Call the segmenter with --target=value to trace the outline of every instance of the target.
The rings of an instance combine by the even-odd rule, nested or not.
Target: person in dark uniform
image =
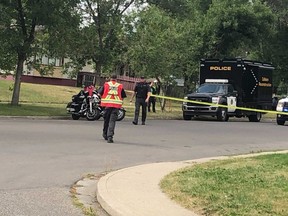
[[[123,100],[126,96],[126,94],[123,88],[123,85],[117,82],[116,81],[117,76],[116,75],[112,75],[110,81],[106,82],[105,82],[103,87],[99,89],[98,93],[101,95],[101,106],[105,107],[103,116],[104,118],[103,133],[102,135],[105,140],[109,143],[114,143],[113,139],[116,122],[119,110],[122,106],[123,102]]]
[[[136,83],[130,102],[132,102],[133,98],[136,97],[135,106],[135,112],[134,119],[132,123],[135,125],[137,125],[140,111],[140,106],[142,110],[142,125],[145,125],[146,118],[147,112],[147,104],[149,101],[149,100],[151,93],[151,89],[148,83],[146,82],[144,76],[140,77],[140,82]]]
[[[152,111],[154,112],[156,112],[155,106],[156,102],[156,98],[154,96],[150,96],[148,104],[148,112],[150,112],[151,110],[151,104],[152,106]],[[150,82],[151,94],[156,95],[156,89],[154,85],[154,82]]]
[[[279,101],[278,97],[274,96],[272,99],[272,110],[276,110],[277,105],[278,103],[278,99]]]

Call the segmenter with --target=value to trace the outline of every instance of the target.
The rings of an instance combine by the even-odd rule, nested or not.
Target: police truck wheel
[[[259,112],[255,113],[257,114],[249,115],[248,117],[250,122],[260,122],[261,118],[262,118],[262,114]]]
[[[280,125],[284,125],[285,123],[285,121],[278,118],[277,119],[277,124]]]
[[[192,118],[192,116],[188,115],[186,115],[183,111],[183,119],[186,120],[191,120]]]
[[[220,121],[228,121],[229,117],[227,112],[227,108],[219,107],[217,114],[217,120]]]

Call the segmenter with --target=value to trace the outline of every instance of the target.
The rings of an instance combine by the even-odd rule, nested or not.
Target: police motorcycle
[[[89,92],[84,90],[81,90],[77,95],[73,95],[72,97],[72,101],[67,104],[66,109],[68,114],[71,114],[73,120],[77,120],[81,117],[85,117],[89,121],[93,121],[99,119],[100,113],[99,106],[100,102],[100,98],[96,90],[93,90],[92,94],[89,94]]]
[[[81,118],[79,117],[86,117],[87,120],[91,121],[98,120],[102,117],[104,116],[104,107],[100,106],[101,101],[101,97],[100,96],[96,90],[93,90],[93,92],[92,96],[89,96],[87,91],[85,91],[81,90],[77,95],[73,95],[72,98],[72,102],[69,102],[66,107],[67,113],[72,115],[72,120],[77,120]],[[117,121],[120,121],[124,119],[126,114],[126,110],[122,107],[121,107],[118,112]]]

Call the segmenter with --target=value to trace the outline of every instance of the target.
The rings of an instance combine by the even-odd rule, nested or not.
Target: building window
[[[56,58],[55,61],[55,66],[60,67],[64,65],[64,58]]]
[[[46,56],[36,56],[33,58],[41,64],[44,65],[52,65],[58,67],[60,67],[64,65],[64,58],[50,58]]]
[[[41,64],[42,63],[44,65],[48,65],[49,63],[49,58],[46,56],[42,56]]]
[[[56,59],[54,58],[48,58],[48,64],[51,65],[56,66]]]

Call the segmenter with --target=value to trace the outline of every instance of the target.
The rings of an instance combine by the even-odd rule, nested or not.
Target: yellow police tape
[[[193,100],[184,99],[172,97],[158,95],[154,95],[152,94],[151,96],[158,98],[166,99],[171,100],[183,102],[187,102],[211,106],[218,107],[229,108],[233,108],[241,110],[257,112],[266,113],[277,114],[284,115],[288,115],[288,112],[282,112],[270,110],[266,110],[258,109],[243,107],[231,106],[219,104],[204,102],[197,101]],[[126,92],[130,92],[132,91],[128,91]]]

